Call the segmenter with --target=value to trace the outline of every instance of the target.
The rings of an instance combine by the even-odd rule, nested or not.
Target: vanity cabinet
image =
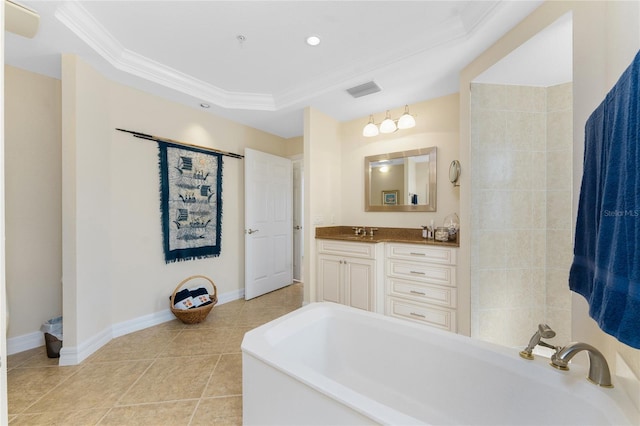
[[[387,243],[385,254],[385,276],[386,298],[385,314],[392,316],[405,319],[450,331],[456,332],[457,289],[456,284],[456,249],[451,247],[429,246],[414,244]]]
[[[379,243],[367,243],[325,240],[317,240],[317,300],[322,301],[330,301],[373,312],[383,312],[384,297],[383,286],[383,245]]]

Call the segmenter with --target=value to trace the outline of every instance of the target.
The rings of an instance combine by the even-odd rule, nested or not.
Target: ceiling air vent
[[[381,91],[381,89],[375,82],[371,81],[348,89],[347,91],[352,97],[357,98],[372,94]]]

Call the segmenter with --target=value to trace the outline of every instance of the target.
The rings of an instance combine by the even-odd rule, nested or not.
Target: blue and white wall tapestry
[[[167,143],[159,143],[161,194],[161,207],[165,263],[219,256],[221,251],[222,179],[222,155],[204,150]]]

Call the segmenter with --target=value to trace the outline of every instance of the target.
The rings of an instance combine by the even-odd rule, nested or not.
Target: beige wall
[[[572,108],[572,87],[570,83],[547,88],[473,83],[471,90],[471,162],[482,167],[473,167],[471,202],[472,243],[471,250],[472,323],[471,336],[511,347],[521,346],[526,336],[535,332],[538,323],[547,322],[557,333],[556,342],[570,342],[570,292],[566,284],[572,252],[571,224]]]
[[[112,291],[111,275],[114,271],[111,259],[111,232],[110,197],[111,193],[110,170],[111,135],[109,93],[109,81],[97,73],[88,65],[72,55],[62,55],[62,148],[63,250],[63,302],[64,346],[61,352],[61,363],[75,363],[83,358],[68,360],[67,355],[90,351],[109,337],[111,322],[111,300],[120,298],[118,292]]]
[[[344,182],[340,165],[340,123],[334,119],[313,108],[309,107],[305,109],[304,160],[304,192],[305,196],[304,221],[306,225],[304,229],[305,252],[304,267],[305,282],[303,299],[307,302],[316,300],[316,280],[315,259],[316,255],[315,234],[315,227],[342,223],[342,214],[341,197]]]
[[[302,156],[304,151],[304,139],[302,135],[298,137],[290,138],[285,141],[285,151],[284,155],[289,158],[297,156]]]
[[[496,43],[473,61],[461,72],[460,87],[460,156],[462,164],[470,164],[470,130],[469,87],[474,78],[544,28],[566,13],[571,12],[573,19],[573,136],[573,175],[572,180],[573,210],[576,210],[582,174],[582,159],[584,147],[584,124],[589,115],[602,100],[622,72],[629,64],[640,47],[640,4],[636,2],[546,2]],[[617,354],[640,376],[640,351],[619,343],[598,329],[594,322],[588,315],[585,301],[582,297],[574,294],[572,298],[572,339],[589,342],[603,349],[615,372],[619,371],[617,360]],[[462,233],[459,261],[459,286],[470,288],[470,255],[471,239],[469,234]],[[461,228],[469,227],[471,222],[472,197],[469,174],[463,174],[461,180]],[[577,362],[587,362],[583,357],[576,357]],[[467,302],[461,296],[460,301],[463,307]],[[471,167],[482,167],[482,164],[471,164]]]
[[[31,73],[5,65],[5,141],[4,145],[6,242],[6,281],[10,319],[7,337],[11,338],[38,331],[42,322],[62,314],[61,185],[61,85],[59,80]]]

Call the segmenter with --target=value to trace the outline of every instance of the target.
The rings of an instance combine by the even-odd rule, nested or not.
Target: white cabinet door
[[[323,301],[328,301],[336,303],[342,303],[341,289],[343,278],[343,268],[342,259],[335,256],[319,255],[317,267],[318,273],[318,300]]]
[[[352,258],[344,258],[344,285],[345,295],[343,303],[349,306],[369,311],[375,311],[375,261],[371,260]]]
[[[317,267],[318,275],[318,300],[338,303],[370,311],[375,311],[375,260],[325,255],[319,255]]]

